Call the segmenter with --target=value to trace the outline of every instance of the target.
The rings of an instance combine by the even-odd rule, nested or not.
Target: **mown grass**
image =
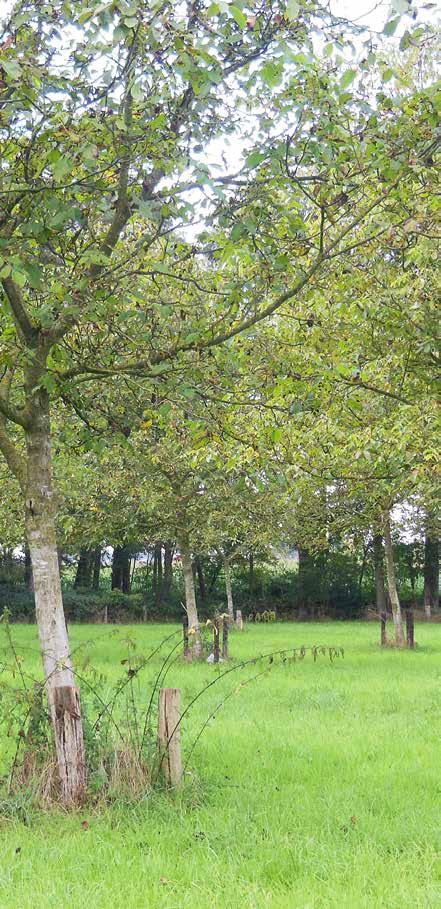
[[[334,623],[314,625],[288,624],[249,628],[231,635],[231,650],[236,659],[295,645],[319,643],[345,647],[345,658],[331,663],[324,657],[287,666],[275,665],[269,673],[231,697],[198,742],[183,793],[174,797],[155,790],[135,806],[117,802],[111,807],[66,815],[59,811],[29,814],[27,826],[15,815],[0,818],[0,906],[4,909],[47,909],[60,906],[77,909],[273,909],[399,909],[441,906],[441,708],[441,626],[416,626],[416,652],[380,651],[376,625]],[[73,646],[84,643],[76,655],[80,670],[90,661],[101,674],[103,687],[120,676],[129,638],[135,640],[139,653],[147,653],[171,630],[170,626],[119,627],[113,636],[99,627],[73,626],[71,632]],[[251,668],[216,684],[197,703],[183,729],[187,748],[201,724],[226,692],[257,670]],[[184,704],[219,671],[214,666],[178,663],[170,669],[166,684],[182,687]],[[28,652],[28,662],[39,667],[34,628],[13,627],[14,637]],[[159,658],[136,681],[136,697],[147,698]]]

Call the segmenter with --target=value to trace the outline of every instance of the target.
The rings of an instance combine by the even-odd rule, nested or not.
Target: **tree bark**
[[[430,619],[433,609],[438,609],[439,601],[439,540],[435,537],[427,534],[425,538],[424,555],[424,608],[426,617]]]
[[[86,779],[85,754],[79,696],[72,666],[67,630],[63,608],[56,536],[56,521],[57,505],[53,487],[50,438],[49,403],[47,393],[39,390],[34,396],[33,416],[32,423],[26,433],[27,463],[27,476],[25,494],[25,518],[27,539],[32,563],[37,624],[46,680],[47,695],[54,733],[55,748],[61,788],[61,796],[65,805],[69,806],[80,802],[84,796]]]
[[[111,589],[122,589],[122,572],[121,551],[121,547],[114,547],[112,562]]]
[[[130,593],[130,559],[127,547],[122,547],[116,546],[113,554],[111,588],[113,589],[118,589],[125,593]]]
[[[101,553],[102,555],[101,547],[97,546],[94,551],[93,558],[93,569],[92,586],[93,590],[99,590],[100,583],[101,561]]]
[[[128,551],[124,548],[122,552],[121,561],[122,559],[122,584],[121,588],[123,593],[130,594],[131,588],[131,578],[130,565],[131,559]]]
[[[234,608],[232,588],[231,573],[230,563],[226,557],[224,560],[224,569],[225,583],[227,599],[227,608],[229,619],[233,624],[234,621]]]
[[[392,542],[390,520],[390,513],[386,512],[384,518],[384,538],[388,589],[391,603],[395,632],[396,645],[402,649],[405,645],[404,628],[396,581],[393,546]]]
[[[373,542],[374,564],[375,585],[376,595],[376,607],[377,613],[381,616],[386,610],[386,597],[385,588],[384,565],[384,554],[383,539],[380,534],[375,534]]]
[[[180,537],[179,545],[184,579],[186,608],[188,621],[190,652],[193,658],[200,658],[202,654],[202,645],[199,620],[197,610],[195,588],[193,571],[191,553],[188,539]]]
[[[77,568],[74,584],[74,589],[83,588],[90,588],[92,581],[92,572],[93,564],[92,560],[93,556],[91,550],[85,548],[81,548]]]

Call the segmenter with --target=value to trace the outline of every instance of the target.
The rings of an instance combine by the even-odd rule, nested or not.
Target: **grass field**
[[[13,818],[0,818],[0,909],[112,909],[334,909],[415,909],[441,906],[441,625],[416,625],[416,652],[379,651],[377,627],[371,623],[285,624],[247,629],[231,635],[231,652],[236,659],[295,645],[326,644],[345,647],[345,658],[332,663],[324,657],[287,666],[279,665],[232,697],[205,731],[192,755],[190,771],[183,793],[175,798],[156,790],[135,806],[119,803],[103,810],[85,810],[68,816],[60,812],[32,813],[27,826]],[[172,627],[158,626],[119,627],[113,636],[98,626],[77,626],[70,629],[73,646],[83,643],[76,657],[80,670],[90,659],[103,676],[103,685],[120,676],[128,635],[135,641],[139,652],[147,654]],[[215,684],[197,703],[184,727],[184,742],[188,745],[221,696],[257,670],[251,667]],[[219,671],[215,666],[178,663],[171,668],[165,684],[182,687],[184,704]],[[37,668],[38,660],[34,627],[16,626],[12,633]],[[136,686],[137,697],[145,699],[160,658],[155,658]]]

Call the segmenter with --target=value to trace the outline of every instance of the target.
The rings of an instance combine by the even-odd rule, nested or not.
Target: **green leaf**
[[[240,28],[245,28],[247,23],[247,18],[245,14],[239,8],[232,4],[229,8],[230,13]]]
[[[81,219],[81,210],[75,206],[61,206],[50,219],[50,226],[55,228],[63,226],[68,221],[73,219],[77,220]]]
[[[56,388],[56,381],[54,377],[49,373],[45,373],[40,379],[39,386],[45,389],[51,394]]]
[[[155,263],[154,267],[154,271],[158,273],[165,274],[169,274],[170,272],[170,267],[163,263]]]
[[[56,162],[52,166],[52,171],[54,176],[56,180],[62,180],[66,175],[72,171],[73,166],[73,162],[71,158],[60,156]]]
[[[395,32],[397,28],[400,21],[400,17],[399,16],[395,18],[388,21],[384,27],[383,32],[386,36],[392,36]]]
[[[395,72],[392,68],[388,68],[383,71],[382,76],[384,82],[387,82],[391,80],[395,76]]]
[[[181,386],[180,391],[183,396],[188,399],[191,399],[195,397],[195,391],[192,387],[183,385],[185,386]]]
[[[247,167],[254,168],[264,160],[265,156],[262,152],[256,151],[252,151],[249,155],[246,160]]]
[[[245,232],[245,228],[241,221],[240,222],[235,224],[231,232],[231,239],[234,241],[240,239],[240,238]]]
[[[83,11],[78,18],[78,23],[83,24],[90,20],[94,17],[95,13],[95,9],[94,7],[90,7],[83,10]]]
[[[152,221],[156,221],[160,220],[160,206],[157,202],[152,202],[141,199],[137,201],[137,207],[139,212],[142,217],[148,220]]]
[[[286,13],[289,19],[295,19],[299,16],[300,6],[299,0],[287,0]]]
[[[26,274],[24,272],[13,269],[12,272],[12,279],[18,286],[22,288],[26,283],[27,277],[26,279]]]
[[[28,280],[30,285],[33,289],[40,290],[42,289],[42,273],[40,267],[33,263],[26,263],[26,271],[28,276]]]
[[[131,95],[134,100],[138,101],[142,101],[144,98],[144,91],[142,87],[137,83],[136,83],[132,85],[131,90]]]
[[[346,89],[353,82],[357,75],[357,71],[352,69],[345,71],[340,80],[340,85],[342,89]]]
[[[18,79],[21,75],[22,71],[20,65],[16,61],[12,60],[2,60],[1,66],[10,77],[14,79]]]
[[[127,27],[131,29],[137,27],[138,23],[138,19],[134,17],[124,18],[124,23]]]
[[[283,64],[277,64],[270,62],[266,62],[262,68],[261,73],[264,82],[271,88],[276,86],[280,83],[282,79],[283,69]]]

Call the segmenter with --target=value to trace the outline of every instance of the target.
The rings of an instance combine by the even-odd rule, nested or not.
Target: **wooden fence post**
[[[180,724],[181,712],[181,690],[174,688],[161,688],[159,696],[158,735],[158,746],[162,772],[167,786],[176,787],[181,786],[183,773],[182,766]]]
[[[386,612],[382,612],[380,616],[381,624],[381,647],[386,646],[387,640],[386,628],[387,616]]]
[[[213,628],[214,633],[213,644],[213,657],[214,655],[213,663],[219,663],[220,651],[219,645],[220,629],[220,623],[217,617],[214,619]]]
[[[188,618],[186,615],[183,620],[183,648],[184,658],[188,659],[190,654],[189,644],[188,629]]]
[[[415,644],[414,639],[414,612],[412,608],[411,608],[406,611],[406,629],[407,645],[409,649],[414,649]]]
[[[243,630],[243,621],[242,614],[241,610],[237,610],[236,613],[236,625],[238,629],[238,630]]]
[[[228,645],[229,623],[229,617],[224,615],[222,622],[222,659],[228,659]]]

